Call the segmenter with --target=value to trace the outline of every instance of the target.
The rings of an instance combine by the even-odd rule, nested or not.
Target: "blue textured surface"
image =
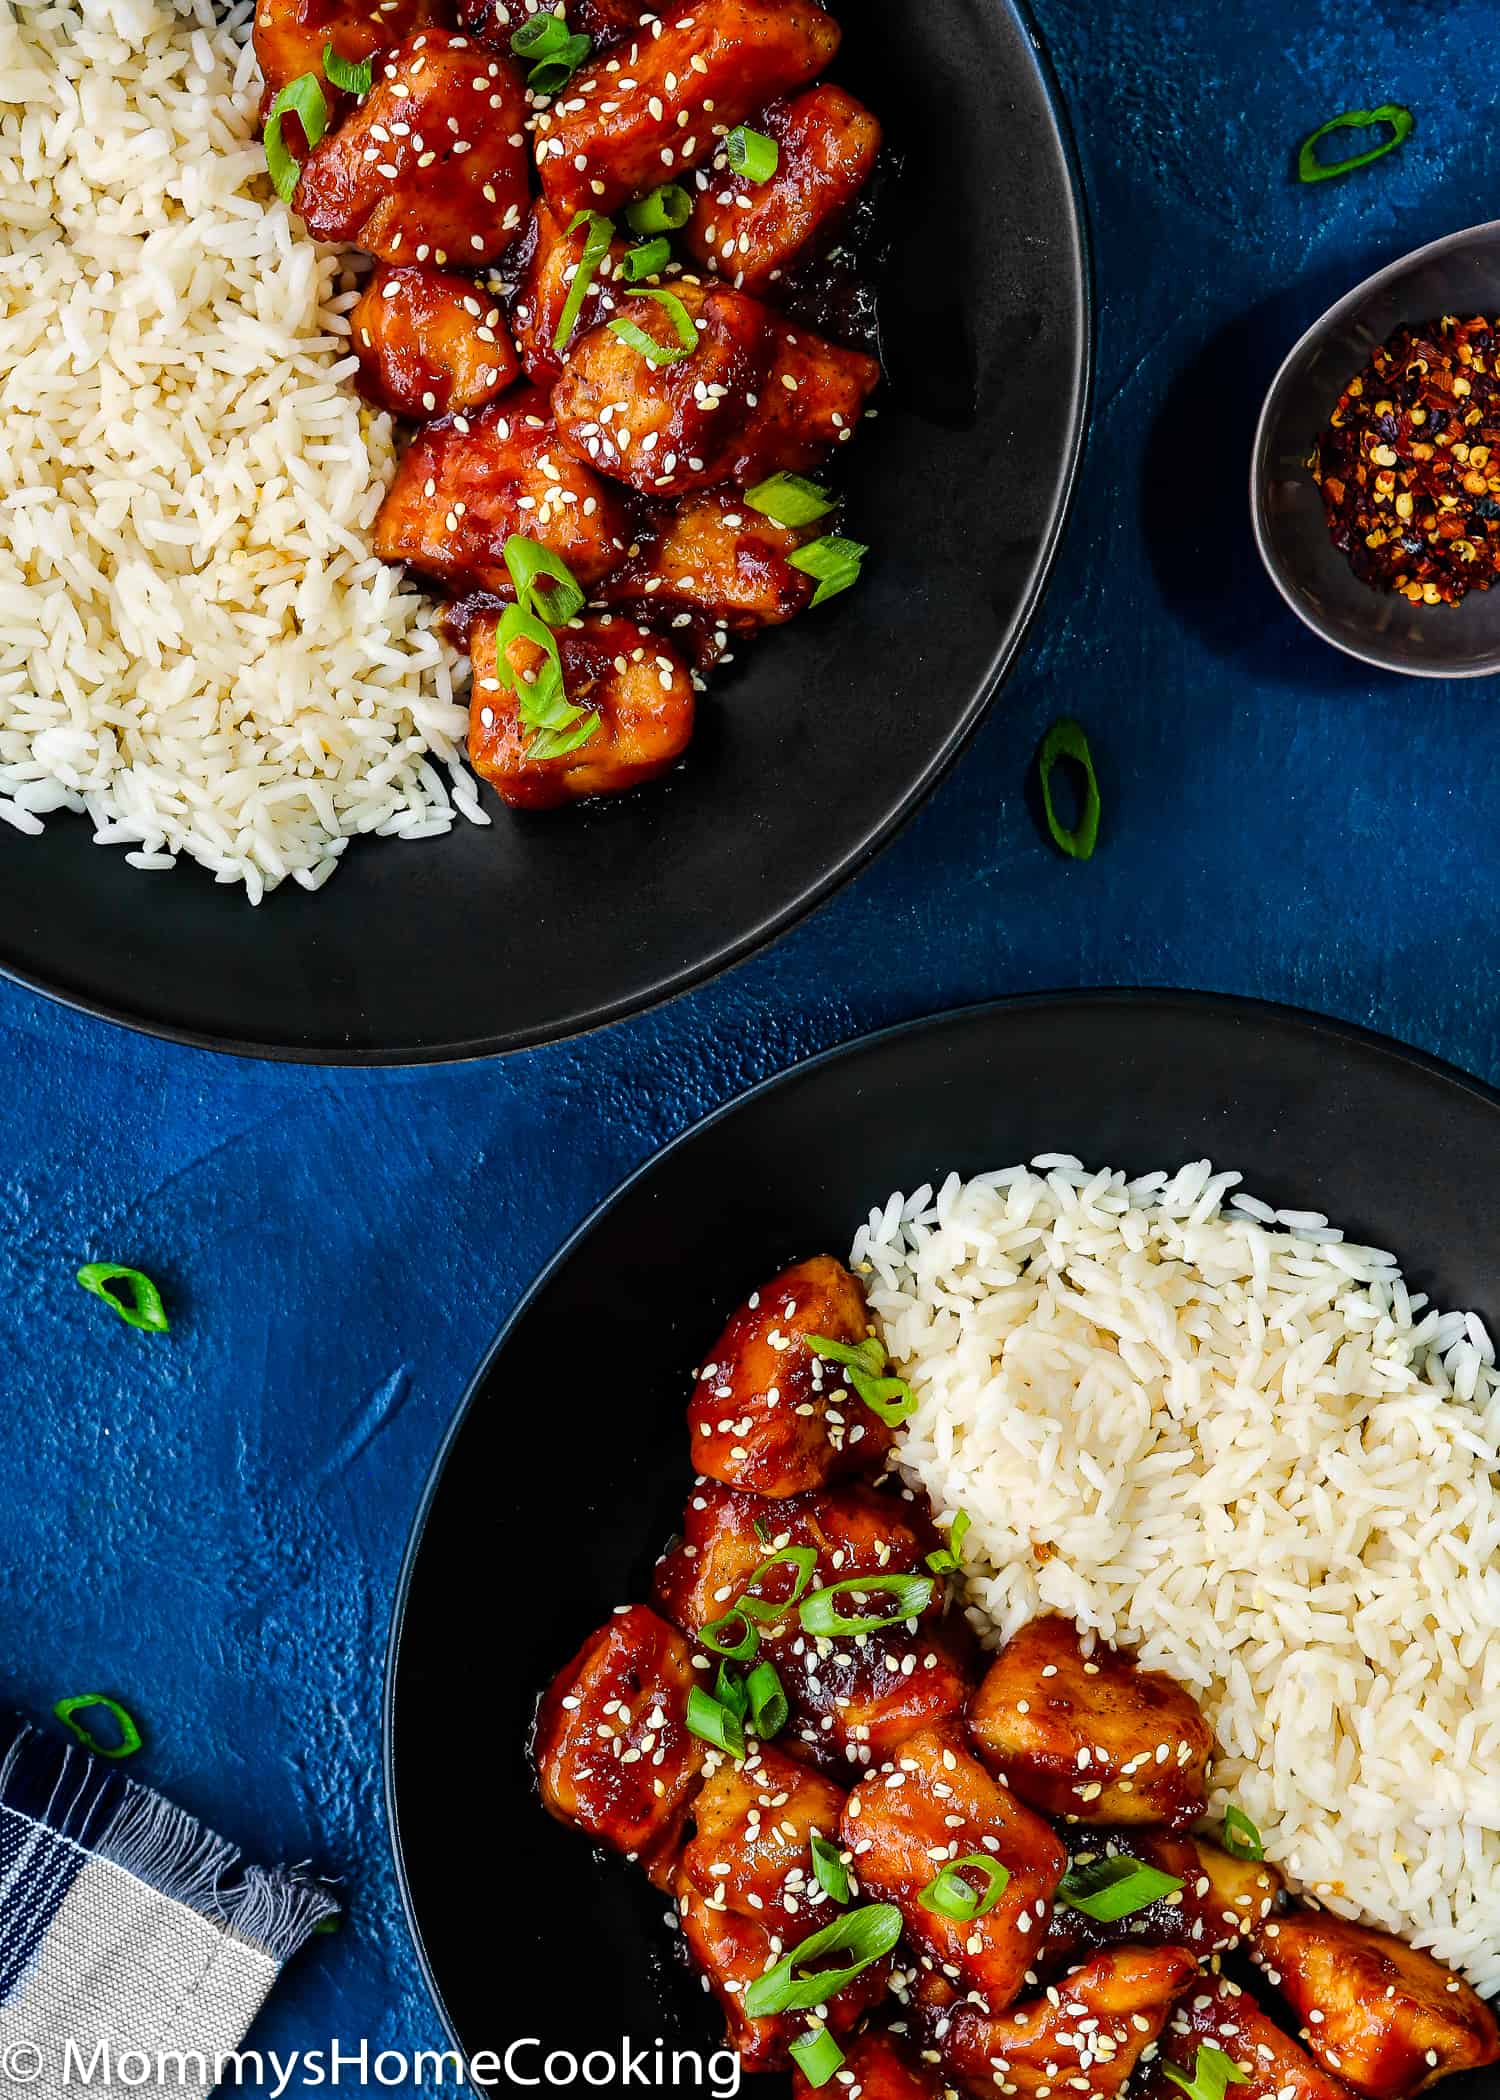
[[[257,2030],[268,2048],[367,2036],[387,2047],[435,2046],[439,2035],[401,1919],[384,1833],[377,1747],[381,1657],[401,1548],[429,1458],[484,1344],[537,1267],[597,1199],[669,1134],[759,1077],[863,1028],[997,992],[1079,984],[1168,983],[1287,999],[1382,1028],[1496,1079],[1494,918],[1500,888],[1495,688],[1405,684],[1327,652],[1281,606],[1255,564],[1245,520],[1245,463],[1254,407],[1282,351],[1327,300],[1396,252],[1497,209],[1500,151],[1489,82],[1494,15],[1486,0],[1373,0],[1350,15],[1333,0],[1214,0],[1174,16],[1143,0],[1041,0],[1041,18],[1080,137],[1099,251],[1100,339],[1097,405],[1080,493],[1057,576],[1016,675],[956,775],[870,872],[771,953],[661,1015],[497,1066],[363,1076],[241,1064],[125,1036],[1,983],[0,1349],[9,1395],[0,1428],[0,1668],[15,1699],[42,1712],[64,1691],[122,1692],[151,1726],[142,1772],[265,1858],[307,1858],[348,1880],[350,1927],[299,1957]],[[1101,851],[1089,866],[1066,865],[1037,839],[1021,785],[1039,731],[1067,711],[1093,732],[1106,807]],[[1300,190],[1289,173],[1295,141],[1336,109],[1405,100],[1420,124],[1406,151],[1344,182]],[[137,1262],[162,1280],[177,1318],[170,1340],[137,1337],[69,1282],[81,1259]],[[476,1931],[504,1916],[477,1890]]]

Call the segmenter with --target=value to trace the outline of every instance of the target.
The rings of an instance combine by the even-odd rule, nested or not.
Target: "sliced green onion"
[[[815,1335],[804,1336],[805,1344],[815,1355],[841,1363],[849,1368],[849,1382],[859,1399],[889,1427],[899,1426],[915,1409],[916,1401],[907,1382],[898,1378],[879,1376],[887,1364],[886,1352],[877,1337],[871,1336],[854,1346]],[[797,555],[790,558],[796,565]]]
[[[1248,2074],[1241,2070],[1227,2054],[1212,2044],[1200,2043],[1197,2050],[1194,2070],[1191,2078],[1165,2059],[1161,2059],[1161,2067],[1168,2077],[1195,2100],[1223,2100],[1228,2083],[1251,2083]]]
[[[753,1523],[753,1528],[758,1542],[765,1546],[770,1546],[775,1535],[767,1520],[761,1517],[756,1517]]]
[[[106,1759],[124,1759],[142,1748],[142,1736],[134,1719],[120,1703],[107,1695],[93,1693],[60,1699],[52,1711],[86,1749]],[[74,1718],[78,1713],[102,1709],[112,1716],[119,1730],[120,1741],[112,1746],[100,1742],[85,1724]]]
[[[1053,841],[1066,856],[1084,861],[1091,857],[1097,844],[1101,807],[1097,778],[1086,733],[1076,721],[1064,717],[1048,728],[1038,748],[1036,764],[1046,822]],[[1060,759],[1069,758],[1082,769],[1084,780],[1083,807],[1077,825],[1071,829],[1064,827],[1056,812],[1051,793],[1051,776]]]
[[[684,226],[692,213],[693,205],[689,192],[678,183],[665,183],[642,198],[636,200],[626,207],[625,217],[632,230],[641,235],[655,235],[674,231]]]
[[[776,173],[779,162],[779,149],[775,140],[742,124],[729,131],[724,141],[724,149],[731,171],[753,183],[763,183]]]
[[[150,1332],[167,1332],[169,1324],[160,1291],[152,1279],[139,1270],[123,1265],[99,1262],[84,1265],[76,1273],[76,1280],[84,1289],[100,1298],[131,1327]],[[128,1297],[111,1287],[116,1284],[128,1285]]]
[[[869,550],[863,544],[829,534],[790,554],[790,564],[817,579],[818,587],[811,602],[813,607],[848,588],[859,579],[862,558]]]
[[[784,1728],[789,1716],[789,1704],[778,1674],[771,1663],[763,1662],[750,1672],[746,1684],[751,1725],[756,1735],[763,1741],[770,1741]]]
[[[699,1629],[698,1639],[712,1654],[734,1661],[747,1661],[755,1655],[759,1645],[759,1632],[743,1611],[736,1607],[718,1619],[707,1623]]]
[[[671,259],[671,244],[663,235],[627,249],[622,259],[621,269],[627,282],[636,283],[645,278],[660,275]]]
[[[789,2053],[808,2085],[820,2089],[831,2079],[845,2061],[844,2052],[825,2027],[811,2026],[789,2044]]]
[[[744,1759],[746,1746],[743,1727],[738,1715],[714,1699],[702,1686],[694,1685],[689,1689],[685,1718],[689,1732],[737,1759]]]
[[[526,85],[533,93],[544,96],[554,96],[564,88],[592,51],[592,41],[588,36],[579,34],[567,37],[557,52],[533,66],[527,75]]]
[[[297,116],[309,149],[315,147],[326,131],[328,114],[327,99],[315,73],[309,72],[284,86],[273,100],[263,134],[268,171],[278,193],[284,201],[291,203],[300,174],[300,163],[284,142],[281,119],[289,112]]]
[[[675,293],[661,288],[644,288],[630,291],[626,296],[655,300],[667,313],[677,337],[677,346],[663,344],[626,317],[607,323],[609,330],[656,367],[672,364],[690,355],[697,345],[697,330],[683,303]]]
[[[513,533],[505,542],[504,559],[515,589],[517,602],[552,628],[564,626],[584,607],[586,595],[561,557],[529,537]],[[559,586],[556,591],[544,590],[537,582],[538,577],[548,577]]]
[[[326,80],[335,88],[362,98],[369,94],[372,85],[374,59],[370,58],[357,62],[345,60],[330,43],[325,45],[323,53],[323,69]]]
[[[1377,160],[1403,144],[1414,129],[1414,116],[1408,108],[1390,102],[1370,110],[1357,109],[1343,112],[1324,123],[1301,144],[1298,156],[1298,175],[1303,183],[1313,183],[1337,177]],[[1337,162],[1324,162],[1316,155],[1316,145],[1327,135],[1341,129],[1365,129],[1379,124],[1391,127],[1392,137],[1373,147]]]
[[[971,1853],[947,1862],[918,1896],[919,1903],[933,1913],[951,1921],[966,1922],[984,1915],[997,1904],[1011,1877],[1010,1871],[996,1860],[979,1853]],[[981,1892],[958,1871],[966,1868],[983,1873],[987,1878],[987,1885]]]
[[[1264,1859],[1264,1845],[1260,1832],[1248,1815],[1231,1803],[1226,1808],[1223,1822],[1222,1841],[1224,1849],[1237,1858],[1258,1862]]]
[[[521,722],[535,733],[524,754],[529,761],[544,761],[566,755],[588,741],[600,725],[600,717],[567,701],[558,646],[551,629],[520,604],[507,607],[501,617],[497,634],[496,671],[502,682],[516,694]],[[544,662],[532,681],[528,683],[510,664],[507,645],[522,637],[543,653]]]
[[[848,1871],[838,1847],[814,1832],[810,1841],[815,1881],[834,1902],[843,1905],[850,1901],[851,1889]]]
[[[1147,1863],[1126,1854],[1114,1854],[1071,1867],[1059,1885],[1057,1895],[1065,1904],[1100,1922],[1115,1922],[1182,1888],[1182,1881]]]
[[[762,1624],[772,1624],[801,1599],[807,1589],[816,1568],[817,1554],[814,1548],[789,1545],[773,1553],[756,1568],[735,1604],[735,1612]],[[750,1594],[771,1569],[784,1563],[796,1568],[796,1578],[790,1594],[778,1603]]]
[[[582,225],[587,225],[588,233],[566,297],[553,340],[553,350],[559,354],[564,351],[580,312],[584,298],[600,264],[607,255],[614,236],[614,222],[604,215],[582,211],[576,213],[567,230],[569,237]]]
[[[816,1590],[799,1605],[799,1618],[804,1631],[817,1636],[851,1635],[882,1630],[919,1615],[930,1601],[934,1586],[932,1576],[908,1574],[858,1576]],[[890,1595],[893,1607],[887,1614],[845,1615],[838,1612],[835,1600],[843,1592]]]
[[[513,55],[529,61],[555,56],[567,42],[570,34],[563,15],[551,12],[538,12],[529,16],[510,36],[510,49]]]
[[[866,1968],[892,1950],[902,1930],[900,1912],[891,1904],[873,1904],[848,1912],[806,1940],[748,1986],[740,2000],[747,2016],[756,2019],[824,2004]],[[854,1958],[846,1965],[806,1974],[809,1965],[823,1956],[846,1953]]]
[[[971,1526],[971,1520],[967,1512],[961,1509],[956,1514],[951,1525],[948,1545],[935,1550],[926,1556],[925,1564],[936,1574],[956,1573],[961,1567],[961,1548]]]
[[[748,505],[785,527],[796,528],[810,524],[834,508],[834,500],[827,489],[800,475],[784,472],[772,475],[747,491],[744,500]]]
[[[728,1709],[738,1720],[743,1721],[749,1709],[749,1695],[745,1682],[730,1666],[728,1662],[721,1662],[716,1675],[713,1696],[718,1703]]]

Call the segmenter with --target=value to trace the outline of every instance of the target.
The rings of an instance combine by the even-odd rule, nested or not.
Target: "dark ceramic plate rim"
[[[1422,679],[1477,679],[1500,675],[1500,650],[1494,662],[1457,667],[1436,662],[1423,664],[1396,661],[1375,647],[1358,647],[1331,631],[1291,590],[1272,548],[1266,520],[1269,436],[1274,412],[1286,378],[1308,347],[1357,310],[1377,291],[1425,259],[1452,252],[1481,235],[1492,235],[1500,226],[1498,219],[1461,228],[1407,251],[1360,281],[1327,308],[1300,334],[1281,361],[1267,389],[1257,422],[1250,463],[1250,508],[1253,534],[1263,567],[1281,598],[1310,632],[1340,652],[1375,669]]]
[[[903,1021],[863,1034],[798,1062],[758,1083],[692,1124],[642,1162],[590,1212],[539,1271],[502,1324],[471,1379],[445,1431],[422,1488],[401,1560],[385,1654],[381,1712],[381,1764],[387,1828],[403,1911],[421,1973],[446,2035],[463,2061],[464,2046],[429,1961],[408,1878],[396,1794],[394,1739],[397,1681],[404,1621],[416,1564],[452,1449],[493,1366],[531,1306],[605,1218],[668,1158],[711,1129],[780,1088],[844,1060],[852,1060],[895,1040],[936,1034],[966,1022],[1075,1007],[1187,1010],[1249,1025],[1297,1029],[1334,1045],[1369,1053],[1454,1088],[1500,1113],[1500,1092],[1456,1066],[1377,1031],[1288,1004],[1217,993],[1157,987],[1104,987],[1005,996]]]
[[[1000,0],[1021,28],[1038,80],[1067,180],[1078,252],[1078,369],[1071,424],[1053,504],[1024,593],[994,656],[946,740],[912,781],[899,803],[841,860],[749,930],[654,985],[578,1011],[558,1024],[521,1028],[503,1036],[466,1038],[393,1049],[260,1042],[253,1038],[209,1035],[51,985],[0,957],[0,976],[69,1010],[111,1022],[153,1039],[234,1056],[313,1066],[407,1069],[438,1063],[466,1063],[578,1038],[614,1022],[652,1011],[712,979],[765,948],[831,898],[881,852],[940,784],[977,731],[1029,633],[1050,579],[1074,501],[1093,408],[1096,315],[1093,236],[1075,134],[1052,62],[1035,26],[1027,0]]]

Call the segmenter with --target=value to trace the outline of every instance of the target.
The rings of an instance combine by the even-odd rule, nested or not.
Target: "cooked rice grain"
[[[346,314],[356,295],[352,262],[310,243],[268,183],[256,120],[259,90],[243,3],[221,24],[206,0],[101,0],[9,10],[0,0],[0,820],[31,833],[56,809],[85,810],[101,843],[124,845],[135,867],[166,868],[183,852],[258,898],[287,877],[314,889],[331,875],[351,834],[426,836],[453,824],[466,715],[454,694],[455,658],[435,633],[427,601],[370,552],[369,528],[395,463],[390,418],[367,410],[350,388]]]
[[[919,1403],[900,1439],[902,1464],[945,1516],[969,1511],[970,1614],[992,1645],[1040,1610],[1059,1610],[1186,1683],[1201,1700],[1218,1736],[1211,1814],[1233,1799],[1253,1818],[1292,1885],[1337,1911],[1406,1933],[1465,1971],[1481,1991],[1500,1993],[1500,1418],[1493,1345],[1474,1315],[1441,1314],[1406,1289],[1391,1255],[1349,1244],[1319,1213],[1270,1211],[1201,1162],[1136,1181],[1053,1154],[1025,1166],[893,1197],[856,1236],[853,1261],[868,1264],[872,1310]]]

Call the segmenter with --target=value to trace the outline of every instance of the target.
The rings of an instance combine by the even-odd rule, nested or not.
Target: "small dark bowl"
[[[1328,310],[1296,343],[1273,380],[1261,412],[1251,464],[1251,512],[1256,541],[1271,578],[1292,609],[1323,640],[1373,666],[1419,677],[1470,678],[1500,674],[1500,586],[1474,592],[1457,607],[1418,605],[1360,582],[1329,538],[1321,496],[1305,463],[1313,441],[1325,427],[1342,389],[1395,327],[1446,313],[1493,313],[1500,304],[1500,224],[1497,220],[1448,235],[1409,254],[1367,279]]]

